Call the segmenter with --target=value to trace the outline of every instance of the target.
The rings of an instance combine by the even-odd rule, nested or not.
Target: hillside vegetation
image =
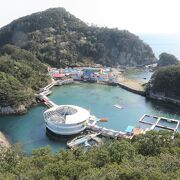
[[[180,90],[179,92],[180,86],[180,65],[179,61],[174,55],[166,53],[161,53],[159,56],[159,61],[158,59],[156,70],[152,76],[150,80],[146,86],[146,93],[148,97],[151,97],[156,99],[160,99],[167,102],[172,102],[178,104],[180,104],[178,102],[180,99]]]
[[[152,76],[150,82],[149,82],[146,90],[149,95],[150,92],[157,93],[158,93],[162,95],[163,96],[171,97],[180,98],[180,64],[178,65],[174,65],[161,68],[156,71],[155,72]]]
[[[0,62],[0,107],[17,107],[18,105],[22,105],[31,104],[33,99],[34,99],[34,94],[39,88],[44,86],[46,85],[48,81],[46,66],[41,63],[38,59],[34,57],[34,55],[27,51],[16,47],[11,45],[6,45],[1,49]]]
[[[50,9],[17,19],[8,25],[0,29],[0,47],[8,43],[13,44],[30,51],[42,61],[57,67],[72,66],[79,66],[83,65],[87,62],[93,62],[109,66],[113,66],[119,64],[132,66],[150,64],[156,60],[151,48],[136,36],[128,31],[123,31],[116,29],[101,28],[89,26],[69,13],[63,8],[53,8],[55,9]]]
[[[149,132],[145,135],[141,135],[129,141],[124,139],[107,143],[101,147],[95,147],[84,153],[81,148],[74,151],[66,150],[60,150],[57,154],[52,154],[50,148],[43,148],[33,151],[32,156],[26,156],[17,148],[10,149],[7,151],[0,151],[0,179],[6,179],[10,180],[21,179],[31,179],[36,180],[40,179],[63,180],[93,180],[97,179],[102,180],[164,180],[179,179],[180,175],[180,135],[176,133],[174,140],[171,138],[171,134],[165,131],[163,132]]]

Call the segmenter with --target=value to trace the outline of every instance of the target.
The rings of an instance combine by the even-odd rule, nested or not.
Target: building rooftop
[[[133,128],[135,127],[132,126],[128,126],[125,131],[125,132],[130,133],[134,132],[133,131]]]
[[[90,112],[87,110],[78,106],[70,105],[59,105],[61,106],[56,106],[45,111],[44,114],[45,121],[48,121],[57,124],[61,123],[66,124],[76,124],[81,123],[87,120],[90,116]]]

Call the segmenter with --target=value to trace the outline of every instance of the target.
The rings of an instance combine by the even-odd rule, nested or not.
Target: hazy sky
[[[64,7],[68,11],[73,14],[77,17],[86,22],[96,24],[100,26],[114,27],[118,27],[120,29],[126,29],[134,33],[180,33],[180,25],[179,21],[180,15],[180,0],[1,0],[0,13],[0,27],[1,27],[9,23],[13,20],[25,15],[44,10],[48,8],[55,7]]]

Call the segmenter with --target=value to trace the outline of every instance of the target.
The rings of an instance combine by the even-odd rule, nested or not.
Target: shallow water
[[[124,131],[128,125],[135,126],[139,118],[145,113],[150,114],[174,118],[180,120],[180,110],[176,106],[172,105],[165,104],[154,101],[147,100],[143,97],[132,93],[118,87],[114,87],[105,85],[91,84],[76,84],[72,85],[68,85],[54,88],[53,93],[49,98],[58,104],[71,104],[80,106],[91,110],[91,114],[93,114],[100,118],[103,117],[108,118],[108,123],[101,123],[101,125],[112,129]],[[20,116],[16,116],[0,117],[0,130],[4,132],[9,138],[13,143],[22,143],[25,153],[30,153],[34,148],[38,148],[43,146],[50,145],[54,152],[62,148],[66,147],[67,138],[60,138],[55,140],[47,136],[43,117],[43,113],[47,107],[39,106],[32,108],[26,115]],[[123,109],[118,109],[112,105],[117,104],[123,106]]]
[[[137,68],[132,68],[134,69],[130,69],[126,70],[125,74],[128,78],[137,80],[142,82],[145,83],[149,81],[153,73],[154,72],[149,72],[149,70],[144,68],[140,69],[141,68],[135,69]]]

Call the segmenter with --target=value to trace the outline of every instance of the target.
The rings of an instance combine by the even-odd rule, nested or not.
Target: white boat
[[[117,104],[116,104],[113,106],[119,109],[123,109],[123,107]]]

